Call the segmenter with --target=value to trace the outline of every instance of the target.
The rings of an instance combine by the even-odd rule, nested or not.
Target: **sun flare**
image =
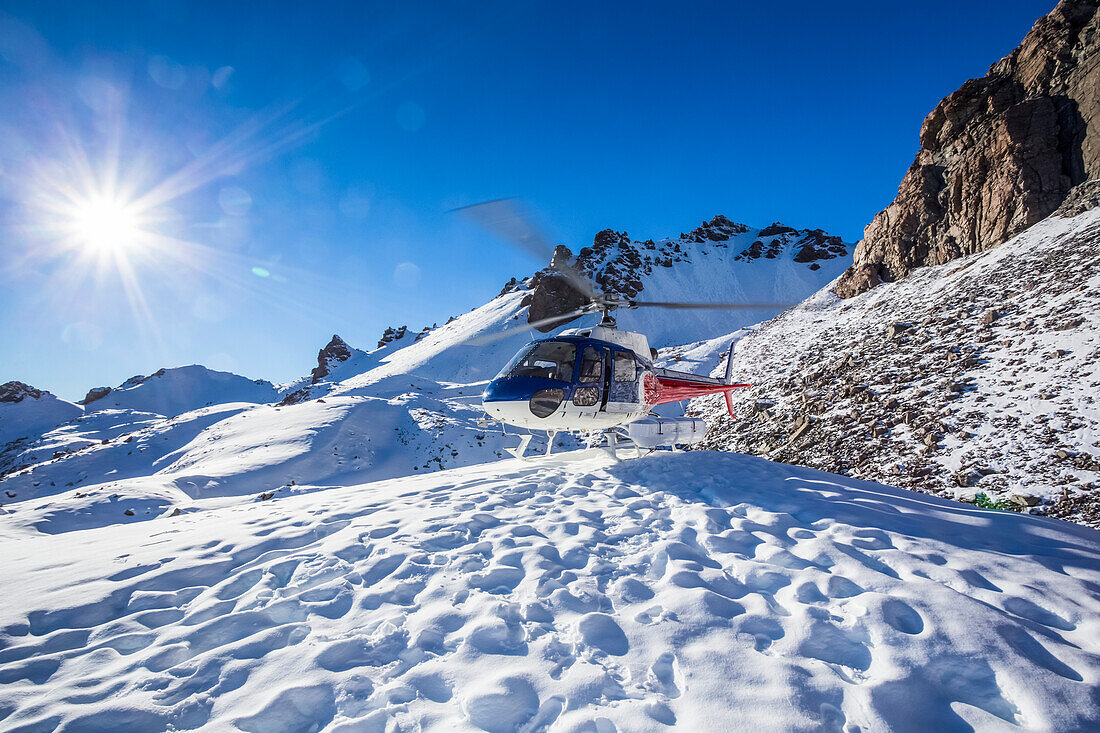
[[[70,229],[72,235],[79,244],[93,251],[102,253],[129,249],[139,243],[144,233],[140,216],[134,207],[122,201],[108,197],[95,197],[74,204],[71,214]]]

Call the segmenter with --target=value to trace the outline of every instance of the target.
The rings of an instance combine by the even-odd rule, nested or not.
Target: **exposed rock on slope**
[[[736,377],[755,386],[733,393],[737,422],[724,416],[724,405],[708,400],[695,403],[716,423],[706,447],[767,455],[779,460],[934,493],[969,498],[981,493],[1008,506],[1049,513],[1100,527],[1100,275],[1100,208],[1070,218],[1052,216],[1001,247],[948,264],[919,270],[900,282],[886,284],[854,300],[841,301],[825,290],[737,343]],[[1074,194],[1070,212],[1095,196],[1095,183]]]
[[[311,371],[311,382],[315,384],[330,374],[334,366],[347,360],[352,357],[352,349],[335,333],[329,343],[318,352],[318,366]]]
[[[86,405],[107,396],[112,390],[109,386],[91,388],[87,393],[84,399],[80,401],[80,404]]]
[[[870,223],[855,252],[854,264],[837,285],[836,293],[851,298],[883,280],[895,280],[922,266],[936,265],[997,246],[1053,212],[1075,184],[1100,176],[1100,17],[1097,0],[1063,0],[1052,12],[1038,21],[1016,50],[992,66],[986,77],[969,81],[945,99],[925,118],[920,135],[920,151],[901,183],[896,199]]]
[[[24,383],[17,381],[10,381],[0,385],[0,402],[7,403],[17,403],[27,398],[37,399],[43,396],[44,392]]]

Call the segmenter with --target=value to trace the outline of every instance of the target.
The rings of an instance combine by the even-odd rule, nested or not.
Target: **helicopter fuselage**
[[[597,430],[623,426],[647,414],[652,406],[646,404],[644,390],[647,376],[653,381],[652,361],[621,344],[589,336],[564,335],[527,344],[498,376],[490,382],[483,395],[483,407],[489,415],[508,424],[524,428],[555,431]]]
[[[491,417],[520,428],[553,431],[578,431],[605,430],[624,426],[648,415],[655,405],[711,394],[726,393],[740,386],[721,379],[658,368],[653,364],[647,339],[642,334],[597,326],[590,328],[569,330],[557,336],[528,343],[488,385],[483,395],[483,407]]]

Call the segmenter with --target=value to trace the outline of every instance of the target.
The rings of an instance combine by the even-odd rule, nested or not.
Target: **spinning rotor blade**
[[[586,307],[563,314],[535,321],[499,332],[474,337],[464,342],[465,345],[482,346],[502,340],[522,331],[528,331],[543,326],[568,321],[594,311],[587,305]]]
[[[457,213],[498,237],[520,247],[540,260],[549,264],[553,259],[555,247],[538,226],[533,223],[532,218],[523,208],[520,202],[513,198],[504,198],[453,209],[451,213]],[[590,300],[594,300],[596,296],[595,289],[590,281],[571,267],[567,265],[555,270],[566,278],[576,290]]]
[[[796,303],[728,303],[716,302],[712,303],[700,302],[652,302],[630,301],[630,307],[653,307],[669,309],[730,309],[753,310],[785,310],[798,304]]]

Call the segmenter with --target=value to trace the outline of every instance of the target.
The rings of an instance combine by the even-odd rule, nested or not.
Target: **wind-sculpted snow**
[[[699,452],[616,462],[590,451],[528,464],[511,461],[230,506],[58,537],[33,536],[5,546],[0,582],[11,591],[0,596],[0,726],[9,731],[102,729],[319,730],[690,730],[1088,730],[1100,723],[1100,532],[1054,520],[986,511],[919,494],[743,456]]]

